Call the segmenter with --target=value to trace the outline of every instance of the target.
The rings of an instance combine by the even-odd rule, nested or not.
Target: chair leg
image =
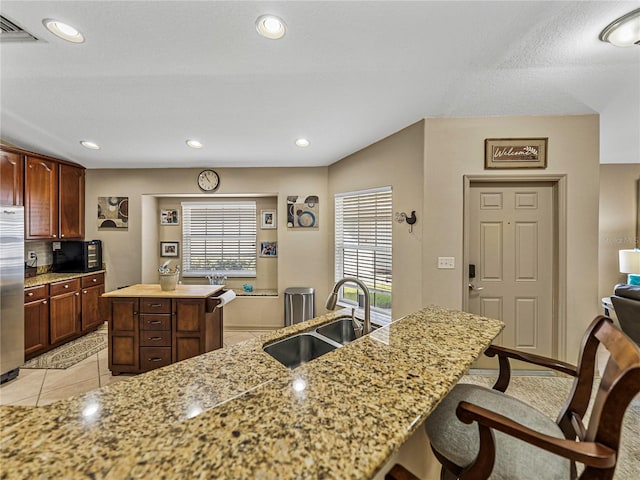
[[[408,470],[400,464],[395,464],[389,472],[385,476],[385,480],[419,480],[419,478],[414,475]]]
[[[441,470],[440,479],[443,480],[456,480],[457,476],[448,470],[443,466],[442,466]]]

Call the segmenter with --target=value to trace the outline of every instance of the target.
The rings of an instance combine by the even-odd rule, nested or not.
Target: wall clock
[[[220,180],[219,175],[214,171],[210,169],[206,169],[199,173],[197,180],[198,187],[202,190],[207,192],[211,192],[216,190],[219,186]]]

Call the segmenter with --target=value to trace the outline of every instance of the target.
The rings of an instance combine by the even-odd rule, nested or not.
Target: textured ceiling
[[[0,12],[41,40],[34,43],[0,43],[1,91],[1,139],[40,152],[74,160],[90,168],[232,166],[317,166],[330,164],[422,118],[511,115],[601,114],[601,163],[640,163],[640,47],[617,48],[599,41],[598,34],[609,22],[638,6],[638,2],[599,1],[481,2],[384,2],[42,1],[1,1]],[[257,36],[254,21],[264,12],[281,16],[288,25],[287,35],[277,42]],[[43,18],[54,18],[75,25],[88,39],[81,45],[70,44],[52,36],[42,25]],[[88,151],[78,144],[84,138],[101,144],[101,151]],[[205,145],[201,150],[189,149],[184,141],[195,137]],[[312,146],[302,150],[293,144],[297,137],[308,137]]]

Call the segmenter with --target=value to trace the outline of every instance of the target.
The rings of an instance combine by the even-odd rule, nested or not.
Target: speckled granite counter
[[[86,273],[46,273],[37,275],[33,277],[25,278],[24,281],[24,286],[25,288],[42,285],[53,283],[58,281],[62,281],[86,276],[94,275],[100,273],[104,273],[106,270],[99,270]]]
[[[333,313],[266,334],[262,337],[190,359],[45,407],[0,407],[1,440],[0,445],[1,478],[198,478],[265,479],[370,478],[378,471],[393,452],[401,446],[503,328],[502,322],[437,307],[429,307],[376,330],[371,334],[290,371],[261,350],[263,344],[332,320],[339,314]]]
[[[271,296],[278,297],[278,289],[255,289],[249,292],[248,292],[241,288],[234,288],[233,290],[237,296],[250,297],[266,297]]]

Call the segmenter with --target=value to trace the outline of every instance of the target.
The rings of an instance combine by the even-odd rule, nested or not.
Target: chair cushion
[[[504,393],[484,387],[470,384],[458,384],[428,417],[425,423],[426,430],[433,448],[442,455],[457,465],[464,467],[470,465],[475,458],[479,449],[479,436],[477,423],[465,424],[457,418],[455,411],[460,401],[467,401],[503,415],[539,432],[560,438],[564,438],[562,431],[552,419],[529,405]],[[567,479],[570,475],[570,462],[566,459],[494,430],[496,446],[496,460],[491,479]]]

